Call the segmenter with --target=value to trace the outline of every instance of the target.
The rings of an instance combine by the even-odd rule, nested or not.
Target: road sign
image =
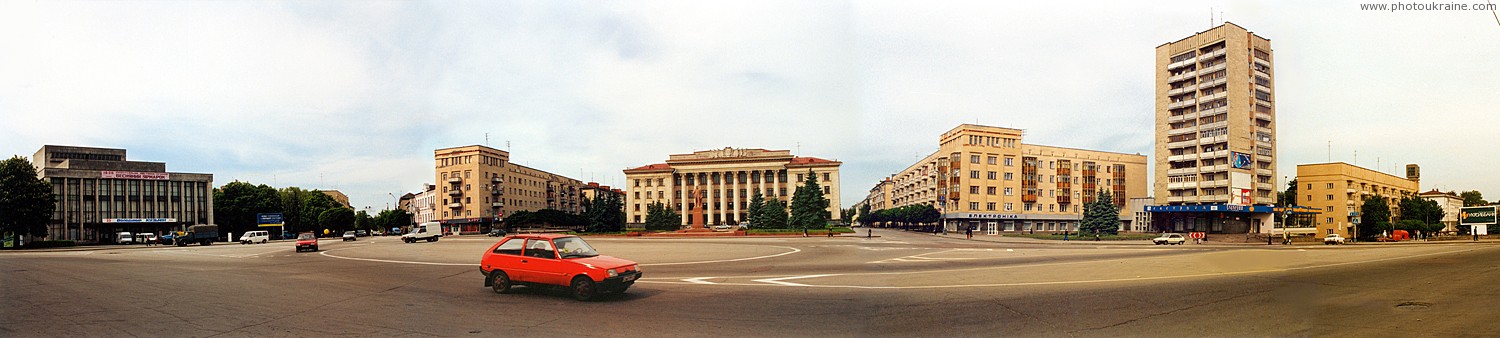
[[[1202,239],[1206,237],[1206,233],[1204,232],[1192,232],[1189,234],[1191,238],[1196,239]]]
[[[1496,223],[1496,206],[1484,206],[1482,207],[1467,207],[1461,208],[1460,217],[1460,224],[1465,225],[1484,225]]]

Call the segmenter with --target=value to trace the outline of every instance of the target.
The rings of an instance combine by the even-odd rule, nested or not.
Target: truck
[[[413,243],[420,240],[425,240],[429,242],[437,241],[442,235],[442,228],[440,222],[428,222],[412,226],[411,230],[401,237],[403,242],[408,243]]]
[[[184,246],[194,243],[205,246],[210,245],[219,237],[219,228],[213,224],[202,224],[198,225],[189,226],[186,231],[178,231],[173,237],[175,246]]]

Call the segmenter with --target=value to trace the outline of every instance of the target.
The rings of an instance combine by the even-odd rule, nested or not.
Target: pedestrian
[[[872,236],[873,228],[867,228],[867,238],[871,238]]]
[[[827,237],[829,237],[829,238],[833,237],[833,231],[832,227],[829,227],[827,230]]]
[[[1102,240],[1099,234],[1097,233],[1096,232],[1095,237],[1096,241],[1100,241]]]
[[[966,228],[966,235],[967,239],[972,239],[973,235],[973,227],[971,226],[967,227]]]
[[[804,237],[809,237],[807,228],[803,228],[804,232]]]

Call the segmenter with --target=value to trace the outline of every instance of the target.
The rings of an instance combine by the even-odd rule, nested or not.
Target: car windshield
[[[352,231],[347,231],[343,234],[346,235],[352,235],[355,233]]]
[[[558,254],[563,258],[584,257],[589,257],[598,256],[597,252],[581,238],[577,237],[564,237],[553,240],[554,244],[556,245]]]
[[[303,233],[299,235],[298,235],[297,239],[300,240],[310,240],[315,239],[314,235],[310,233]]]

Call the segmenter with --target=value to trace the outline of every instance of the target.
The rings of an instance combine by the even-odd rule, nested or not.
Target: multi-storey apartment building
[[[1400,217],[1399,202],[1401,198],[1415,195],[1419,190],[1419,175],[1416,164],[1408,165],[1408,177],[1404,178],[1340,162],[1334,163],[1304,164],[1297,166],[1297,181],[1298,187],[1296,200],[1298,205],[1310,207],[1322,213],[1315,218],[1318,235],[1323,235],[1336,233],[1348,237],[1357,237],[1356,226],[1362,217],[1360,212],[1365,198],[1384,198],[1390,210],[1391,219],[1380,221],[1391,221]]]
[[[586,201],[590,201],[601,197],[602,196],[610,196],[612,195],[621,198],[623,204],[624,191],[618,189],[614,189],[609,186],[600,184],[596,182],[589,182],[580,189],[581,197]]]
[[[865,200],[861,204],[869,207],[870,210],[880,210],[889,208],[891,204],[892,188],[895,184],[890,178],[886,178],[871,189]]]
[[[725,148],[693,152],[689,154],[672,154],[666,162],[624,170],[626,177],[626,205],[627,223],[643,223],[651,204],[660,202],[677,209],[682,217],[682,225],[691,226],[738,224],[747,218],[749,203],[755,193],[760,192],[766,200],[777,199],[788,203],[810,173],[817,179],[823,194],[829,201],[828,211],[832,220],[841,217],[839,173],[841,162],[812,157],[795,156],[787,150],[746,149]]]
[[[93,243],[111,241],[116,231],[159,233],[183,229],[187,225],[214,223],[212,174],[167,172],[165,162],[127,161],[126,150],[120,149],[47,145],[36,152],[32,159],[41,179],[52,184],[57,203],[52,219],[48,224],[48,239]]]
[[[943,214],[946,226],[951,232],[969,225],[984,233],[1076,230],[1082,217],[1083,204],[1093,201],[1099,191],[1111,191],[1114,204],[1122,209],[1121,218],[1130,219],[1125,207],[1127,199],[1146,197],[1146,157],[1141,155],[1028,144],[1022,143],[1022,130],[970,124],[962,124],[939,136],[939,150],[888,178],[890,187],[889,208],[925,204],[936,206]]]
[[[478,145],[435,150],[435,173],[438,188],[437,207],[433,216],[450,230],[463,233],[479,233],[491,227],[505,215],[518,211],[531,211],[543,209],[554,209],[576,214],[582,211],[579,189],[583,186],[581,181],[509,162],[509,152]]]
[[[1159,205],[1149,208],[1157,227],[1163,230],[1221,233],[1267,232],[1272,226],[1271,205],[1275,203],[1275,154],[1276,122],[1273,51],[1268,40],[1232,23],[1226,24],[1156,47],[1156,131],[1154,196]]]

